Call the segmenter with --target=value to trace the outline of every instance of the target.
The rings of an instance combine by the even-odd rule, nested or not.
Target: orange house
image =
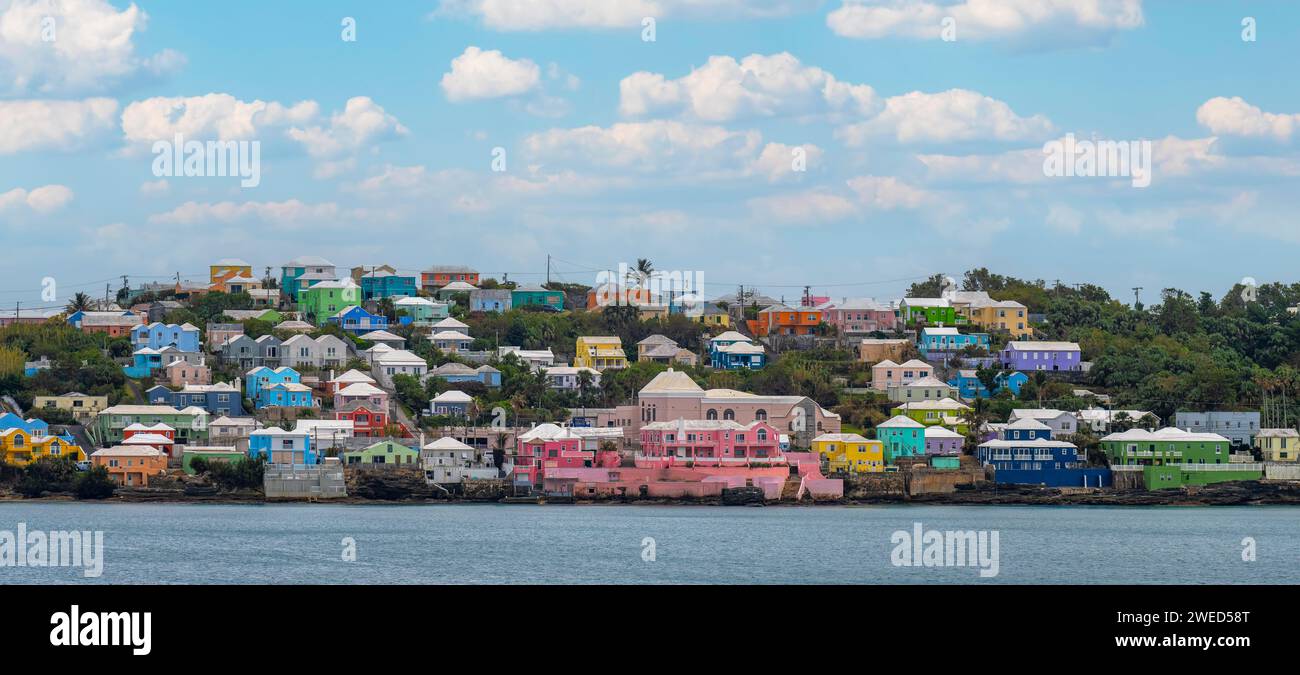
[[[426,290],[434,290],[439,289],[453,282],[459,281],[478,286],[480,279],[479,273],[471,268],[464,266],[446,265],[448,266],[434,266],[421,272],[421,287]]]
[[[166,471],[168,458],[166,454],[150,446],[116,446],[95,451],[91,456],[92,462],[97,466],[104,466],[112,479],[124,486],[141,487],[147,486],[151,476],[156,476]]]
[[[759,311],[757,319],[747,321],[748,328],[754,336],[778,335],[804,335],[811,334],[822,321],[822,311],[810,307],[794,308],[782,305],[775,305]]]

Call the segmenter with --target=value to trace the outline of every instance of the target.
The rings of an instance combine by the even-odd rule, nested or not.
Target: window
[[[768,419],[768,415],[765,409],[760,409],[755,411],[755,420],[765,421]]]

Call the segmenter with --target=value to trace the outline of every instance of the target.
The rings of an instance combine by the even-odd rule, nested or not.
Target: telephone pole
[[[1140,291],[1143,290],[1143,287],[1133,287],[1132,289],[1135,294],[1135,300],[1134,309],[1140,309],[1141,305],[1140,300]]]

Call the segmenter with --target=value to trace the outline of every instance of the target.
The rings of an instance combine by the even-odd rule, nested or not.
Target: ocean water
[[[1300,583],[1300,509],[1281,507],[1055,507],[1009,506],[717,507],[693,506],[443,504],[439,505],[241,505],[0,502],[0,531],[33,530],[100,530],[105,534],[103,576],[86,579],[79,569],[0,566],[0,583],[204,584],[209,583],[494,584],[677,583],[764,584],[787,583],[981,583],[1190,583],[1195,584]],[[918,522],[924,530],[997,532],[998,575],[982,578],[977,567],[895,566],[896,532],[912,533]],[[1243,561],[1244,539],[1254,540],[1255,561]],[[355,545],[355,561],[343,560],[350,541]]]

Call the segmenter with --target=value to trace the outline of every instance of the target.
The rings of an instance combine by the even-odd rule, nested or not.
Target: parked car
[[[76,462],[75,466],[78,471],[88,471],[92,468],[93,464],[91,461],[85,460],[87,461],[80,461]]]

